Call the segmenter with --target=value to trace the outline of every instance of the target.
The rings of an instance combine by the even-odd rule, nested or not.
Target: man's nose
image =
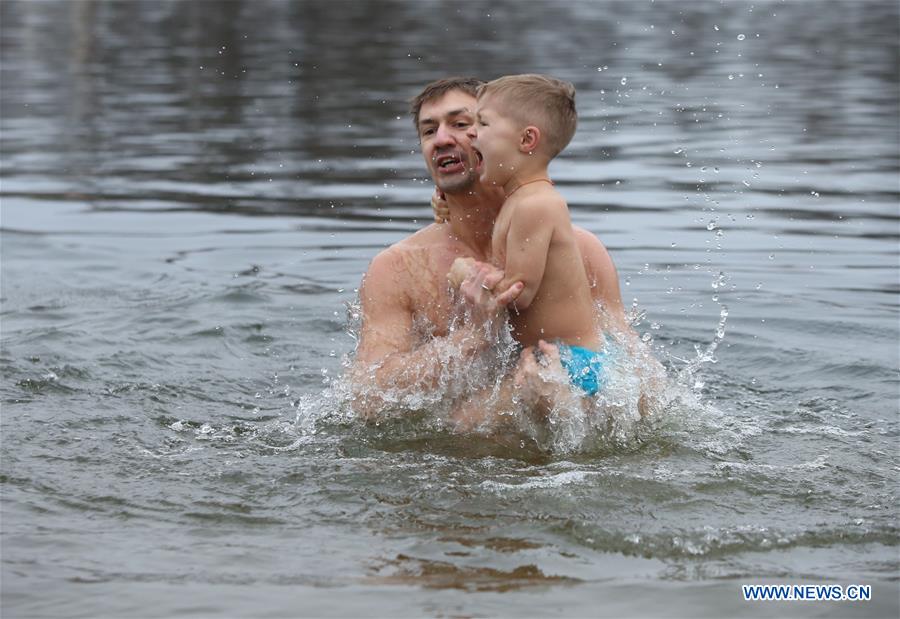
[[[455,138],[452,132],[448,128],[447,126],[442,124],[438,128],[435,137],[435,146],[440,146],[451,145],[455,143]]]

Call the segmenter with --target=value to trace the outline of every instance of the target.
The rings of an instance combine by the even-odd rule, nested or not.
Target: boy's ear
[[[539,128],[535,126],[527,126],[521,133],[520,151],[530,154],[536,151],[541,141],[541,133]]]

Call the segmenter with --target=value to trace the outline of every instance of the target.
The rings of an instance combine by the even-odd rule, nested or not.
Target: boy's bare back
[[[492,251],[495,263],[505,271],[504,281],[498,286],[502,288],[506,282],[522,281],[526,286],[510,316],[516,339],[525,346],[537,345],[539,340],[554,341],[600,351],[598,318],[565,201],[546,178],[546,182],[531,182],[523,185],[507,198],[495,223],[492,236]]]

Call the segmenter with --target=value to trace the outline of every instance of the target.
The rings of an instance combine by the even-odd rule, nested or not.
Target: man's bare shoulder
[[[391,263],[389,262],[400,259],[402,256],[411,252],[437,248],[447,242],[448,236],[445,230],[447,224],[432,224],[394,243],[377,254],[371,264]]]
[[[617,269],[607,249],[597,236],[586,229],[576,226],[572,226],[573,231],[581,254],[592,291],[592,295],[606,306],[607,311],[621,319],[624,319]]]
[[[446,224],[432,224],[380,251],[372,260],[364,277],[363,287],[372,292],[389,293],[393,291],[407,291],[411,288],[412,280],[423,277],[433,256],[445,249],[450,242]]]
[[[584,249],[590,249],[608,255],[608,251],[602,241],[593,233],[579,226],[573,225],[572,228],[580,247]]]
[[[613,261],[606,247],[595,234],[581,227],[572,225],[572,229],[578,246],[586,266],[589,276],[602,278],[617,277]]]
[[[399,251],[430,249],[436,249],[445,245],[450,242],[449,229],[449,225],[433,223],[394,244],[388,249],[395,248]]]

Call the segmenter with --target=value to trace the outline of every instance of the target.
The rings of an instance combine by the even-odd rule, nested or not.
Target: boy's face
[[[478,98],[475,124],[467,133],[472,140],[472,144],[481,158],[480,168],[480,181],[503,186],[515,171],[515,162],[520,153],[519,148],[520,129],[503,111],[502,100],[489,96]]]

